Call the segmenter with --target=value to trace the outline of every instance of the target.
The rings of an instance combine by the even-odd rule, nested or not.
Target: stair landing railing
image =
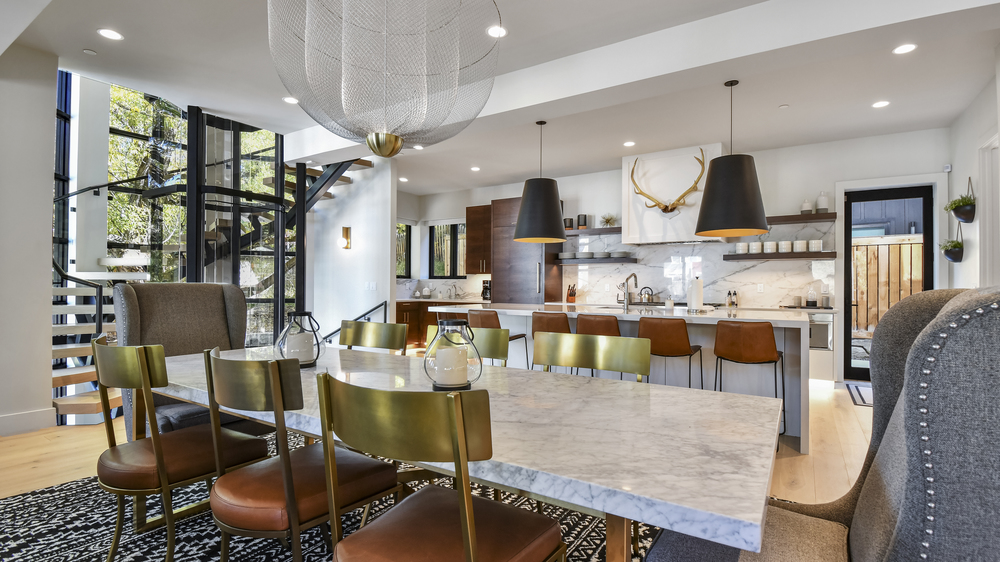
[[[375,306],[353,319],[353,321],[363,321],[367,322],[371,321],[371,315],[381,307],[383,311],[383,323],[387,322],[387,311],[388,301],[383,301],[383,302]],[[341,331],[341,327],[321,338],[327,343],[332,343],[332,338]]]
[[[70,275],[57,262],[53,257],[52,265],[57,274],[62,280],[71,281],[78,285],[94,288],[96,291],[95,333],[99,334],[103,332],[103,293],[104,285]]]

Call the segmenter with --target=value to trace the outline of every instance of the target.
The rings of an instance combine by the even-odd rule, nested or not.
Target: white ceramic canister
[[[781,253],[789,253],[792,251],[793,245],[791,241],[780,241],[778,244],[778,251]]]
[[[768,241],[763,243],[763,253],[767,254],[771,253],[775,253],[777,250],[777,242],[772,241]]]
[[[813,252],[819,252],[823,251],[823,241],[820,239],[816,240],[812,240],[808,241],[808,251]]]
[[[762,242],[750,242],[749,245],[749,253],[754,254],[758,254],[762,252]]]
[[[749,244],[747,243],[738,243],[736,244],[736,248],[735,250],[737,254],[747,254],[749,250]]]
[[[797,253],[804,252],[808,251],[808,241],[804,240],[796,240],[793,244],[793,251]]]

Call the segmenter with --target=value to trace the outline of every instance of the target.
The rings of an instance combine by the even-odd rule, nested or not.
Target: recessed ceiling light
[[[895,54],[904,54],[912,52],[916,49],[916,45],[912,44],[904,44],[899,46],[891,51]]]
[[[285,103],[292,104],[298,104],[299,100],[296,98],[289,96],[287,96],[282,98],[282,99]]]
[[[122,40],[125,38],[119,33],[111,29],[99,29],[98,32],[101,36],[113,40]]]
[[[787,109],[790,107],[789,104],[782,104],[777,107],[780,109]]]
[[[408,182],[408,178],[402,177],[400,177],[399,180],[401,182]]]
[[[97,55],[97,52],[93,50],[89,49],[84,49],[83,52],[84,53],[88,55],[95,56]]]
[[[632,141],[628,141],[622,144],[624,145],[622,146],[629,147],[635,146],[636,143]]]
[[[872,104],[873,109],[874,108],[883,108],[889,105],[891,103],[888,101],[879,101]]]
[[[480,168],[478,167],[473,167],[472,166],[471,171],[476,172],[480,171]]]
[[[415,144],[414,149],[419,150],[423,150],[424,148],[424,147],[420,145],[416,145]]]
[[[500,26],[492,26],[486,31],[490,36],[496,38],[501,38],[507,35],[507,30]]]

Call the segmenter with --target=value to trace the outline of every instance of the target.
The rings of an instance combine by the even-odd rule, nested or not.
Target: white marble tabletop
[[[495,310],[498,314],[516,316],[530,316],[534,312],[563,312],[573,319],[579,314],[603,314],[616,316],[619,320],[630,321],[637,321],[642,317],[673,317],[682,318],[691,323],[702,324],[714,324],[721,320],[760,321],[767,321],[777,328],[804,328],[808,326],[809,316],[805,311],[789,309],[760,309],[722,308],[706,313],[690,313],[686,307],[667,308],[660,306],[644,307],[640,304],[630,306],[630,314],[623,314],[621,305],[581,304],[576,305],[494,304],[470,305],[456,304],[435,306],[427,308],[432,312],[454,312],[463,313],[469,310]]]
[[[492,460],[472,463],[470,474],[477,481],[527,493],[531,497],[597,515],[614,515],[746,550],[759,552],[782,403],[777,399],[551,373],[485,366],[482,378],[473,386],[490,392],[494,455]],[[419,358],[329,348],[319,362],[318,371],[326,370],[351,383],[374,388],[429,391],[430,385]],[[202,355],[167,358],[169,386],[157,392],[205,405],[208,396]],[[315,368],[302,370],[305,409],[285,415],[288,428],[314,435],[320,434]],[[225,358],[271,359],[270,347],[224,352]],[[238,412],[272,424],[271,414]],[[451,466],[424,466],[447,474]]]

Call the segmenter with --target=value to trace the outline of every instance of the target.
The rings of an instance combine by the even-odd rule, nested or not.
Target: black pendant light
[[[695,233],[699,236],[712,237],[737,237],[763,234],[769,231],[753,157],[745,154],[733,154],[732,132],[733,128],[733,99],[732,88],[738,84],[737,79],[725,82],[731,93],[731,129],[730,155],[718,157],[710,161],[705,188]]]
[[[560,243],[566,241],[565,231],[562,218],[562,211],[557,180],[542,177],[542,127],[546,121],[539,121],[535,123],[540,126],[539,177],[526,180],[524,186],[514,234],[514,241],[532,243]]]

